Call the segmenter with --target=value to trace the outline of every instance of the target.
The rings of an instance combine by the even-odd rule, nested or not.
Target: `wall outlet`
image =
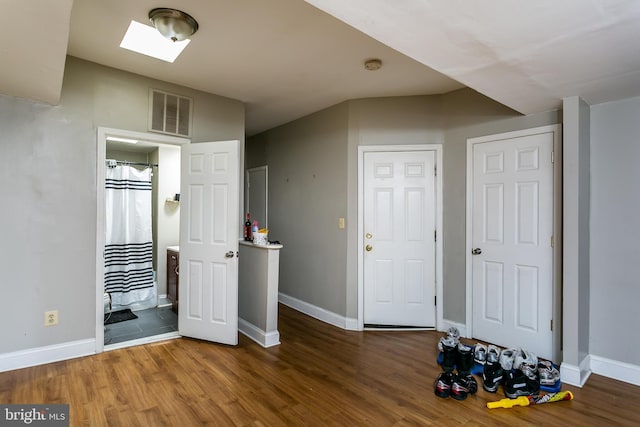
[[[344,229],[345,227],[345,218],[338,218],[338,228],[340,229]]]
[[[58,310],[53,310],[49,311],[44,312],[44,325],[47,326],[54,326],[58,324]]]

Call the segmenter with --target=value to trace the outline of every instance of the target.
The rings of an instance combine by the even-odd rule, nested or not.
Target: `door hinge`
[[[434,230],[434,241],[437,242],[437,230]]]
[[[434,306],[437,306],[437,296],[434,296]]]
[[[550,242],[551,248],[554,248],[554,238],[553,234],[550,238]]]
[[[550,322],[550,330],[553,331],[553,319],[551,319]]]
[[[434,166],[434,176],[438,177],[437,176],[437,166]]]
[[[554,163],[555,161],[555,153],[553,150],[551,153],[551,163]]]

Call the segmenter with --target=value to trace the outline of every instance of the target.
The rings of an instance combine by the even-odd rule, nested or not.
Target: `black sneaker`
[[[513,369],[509,371],[506,371],[504,375],[504,388],[505,396],[511,399],[514,399],[521,396],[539,395],[540,387],[539,381],[530,378],[522,371],[518,369]]]
[[[435,395],[442,398],[446,398],[450,396],[454,374],[451,372],[442,372],[436,381],[435,388]]]
[[[493,345],[489,345],[483,371],[483,389],[491,393],[495,393],[503,379],[503,374],[504,372],[500,363],[499,357],[500,353],[500,349]]]
[[[455,375],[451,388],[450,396],[457,400],[465,400],[469,395],[477,392],[477,383],[475,379],[472,375]]]

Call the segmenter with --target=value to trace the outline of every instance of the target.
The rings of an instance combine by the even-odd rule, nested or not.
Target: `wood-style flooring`
[[[0,373],[0,403],[69,403],[72,426],[292,426],[442,426],[455,425],[478,426],[595,426],[640,425],[640,388],[593,374],[583,389],[568,386],[562,388],[574,392],[575,400],[530,407],[487,410],[485,402],[504,398],[501,388],[496,395],[481,390],[464,401],[437,398],[432,388],[440,369],[436,362],[436,346],[441,333],[427,331],[403,332],[357,332],[341,330],[306,316],[284,306],[280,306],[281,345],[265,349],[241,335],[238,347],[231,347],[183,338],[107,352],[97,355],[8,372]]]

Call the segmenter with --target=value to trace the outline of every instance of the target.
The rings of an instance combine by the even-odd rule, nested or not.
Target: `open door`
[[[180,288],[179,333],[184,336],[233,345],[238,343],[238,242],[240,226],[239,205],[239,141],[223,141],[217,142],[188,144],[182,148],[182,157],[180,237]]]

